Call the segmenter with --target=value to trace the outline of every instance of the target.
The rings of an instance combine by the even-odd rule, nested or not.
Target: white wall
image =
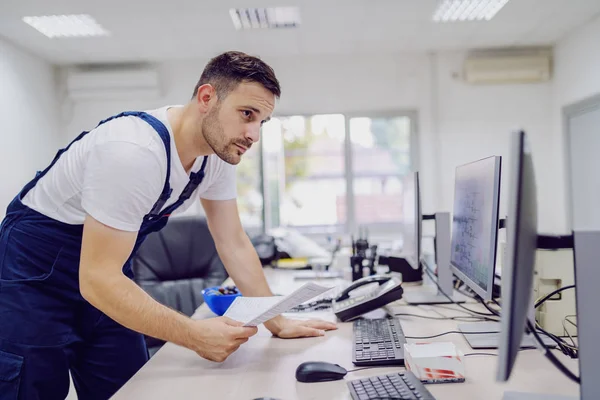
[[[507,155],[509,131],[516,127],[524,127],[530,134],[536,150],[536,166],[539,173],[542,215],[539,226],[546,231],[556,230],[559,223],[556,215],[547,211],[553,208],[553,176],[544,175],[548,166],[552,166],[553,156],[548,151],[551,126],[551,83],[522,85],[470,86],[452,77],[461,71],[464,53],[453,52],[436,55],[413,54],[360,57],[352,56],[326,56],[298,58],[264,59],[274,67],[282,85],[282,99],[276,107],[276,114],[397,110],[415,110],[419,113],[418,128],[420,147],[420,168],[423,180],[424,213],[452,210],[454,171],[455,165],[491,155]],[[72,138],[83,129],[88,129],[104,117],[128,108],[140,109],[187,101],[206,61],[196,60],[163,64],[160,68],[164,91],[164,98],[153,100],[106,101],[78,102],[69,107],[64,132]],[[506,193],[502,196],[501,215],[505,211]]]
[[[55,70],[51,65],[0,39],[0,167],[2,179],[0,189],[0,218],[5,215],[6,207],[22,187],[26,183],[35,175],[35,171],[44,168],[52,159],[64,139],[58,134],[59,120],[59,109],[55,81]]]
[[[555,47],[555,82],[552,113],[553,117],[553,153],[556,157],[555,165],[553,171],[556,177],[556,187],[566,194],[557,199],[558,206],[565,210],[569,205],[568,192],[568,178],[566,166],[569,162],[565,149],[566,137],[563,125],[563,108],[581,101],[600,93],[600,15],[596,18],[565,37]],[[570,219],[565,214],[563,225],[568,231],[572,228]]]
[[[600,15],[593,20],[573,32],[558,43],[555,49],[555,95],[559,106],[568,105],[600,93]]]
[[[445,53],[438,56],[437,95],[439,112],[437,124],[439,128],[439,157],[436,171],[440,177],[440,207],[447,211],[452,211],[455,166],[493,155],[502,156],[500,217],[504,217],[506,213],[511,161],[509,157],[510,133],[517,129],[524,129],[530,137],[534,151],[534,160],[538,190],[538,197],[540,212],[539,229],[546,232],[560,230],[560,221],[554,213],[547,211],[555,208],[555,196],[553,192],[554,177],[546,173],[555,161],[548,143],[551,136],[551,107],[552,83],[484,85],[467,85],[459,78],[464,55],[455,53]]]

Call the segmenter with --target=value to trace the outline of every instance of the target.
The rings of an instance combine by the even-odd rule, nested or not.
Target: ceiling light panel
[[[88,14],[82,14],[80,15],[61,15],[39,16],[26,16],[22,20],[49,38],[87,37],[106,36],[110,34]]]
[[[233,23],[236,30],[249,29],[268,29],[298,27],[300,23],[300,13],[298,7],[271,7],[267,8],[244,8],[230,9],[230,14]]]
[[[491,20],[510,0],[441,0],[437,8],[434,13],[433,18],[434,22],[486,21]]]

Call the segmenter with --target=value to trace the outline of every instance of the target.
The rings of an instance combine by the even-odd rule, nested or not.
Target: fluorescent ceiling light
[[[82,15],[62,15],[40,16],[26,16],[22,20],[49,38],[62,37],[81,37],[106,36],[110,34],[90,16],[84,14]]]
[[[441,0],[440,3],[433,16],[433,21],[438,22],[469,21],[479,21],[484,20],[489,21],[507,4],[509,0]]]
[[[249,29],[272,28],[280,28],[297,27],[300,23],[300,13],[298,7],[272,7],[268,8],[234,8],[230,9],[230,15],[236,30]]]

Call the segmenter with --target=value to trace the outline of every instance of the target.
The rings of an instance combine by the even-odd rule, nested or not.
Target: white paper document
[[[241,296],[236,298],[224,315],[229,318],[244,323],[244,326],[256,326],[269,320],[331,289],[333,289],[310,282],[304,285],[287,296],[257,297],[247,297]]]

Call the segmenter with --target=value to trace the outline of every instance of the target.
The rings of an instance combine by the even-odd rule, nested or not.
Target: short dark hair
[[[233,51],[229,51],[212,58],[206,66],[198,82],[195,87],[192,98],[196,98],[199,87],[205,84],[210,84],[215,88],[220,99],[223,99],[242,82],[255,82],[259,83],[272,93],[279,99],[281,92],[280,85],[272,68],[257,57],[251,56],[242,52]]]

